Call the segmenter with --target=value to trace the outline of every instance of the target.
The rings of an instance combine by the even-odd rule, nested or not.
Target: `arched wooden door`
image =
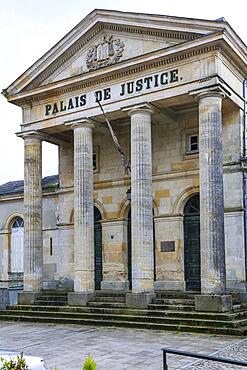
[[[95,289],[100,291],[101,287],[101,282],[103,277],[102,264],[102,236],[101,215],[99,211],[95,206],[94,208],[94,247],[95,257],[94,255],[95,261]]]
[[[11,269],[10,267],[11,272],[23,272],[23,257],[24,252],[23,248],[24,236],[24,223],[23,218],[19,217],[14,220],[14,221],[11,228],[11,256],[10,261]]]
[[[132,250],[131,231],[131,207],[128,213],[127,233],[128,252],[128,272],[129,288],[131,291],[132,287]],[[153,246],[154,264],[154,280],[156,280],[156,267],[155,248],[155,225],[153,221]]]
[[[200,259],[200,210],[199,195],[197,194],[188,200],[185,206],[184,211],[184,260],[185,272],[186,290],[200,291],[201,287]]]

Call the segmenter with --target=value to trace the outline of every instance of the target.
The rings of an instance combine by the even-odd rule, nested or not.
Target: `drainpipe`
[[[243,172],[243,196],[244,216],[244,238],[245,258],[245,277],[247,283],[247,194],[246,190],[247,182],[247,176],[246,171],[244,165]],[[244,105],[243,126],[243,159],[245,163],[247,161],[247,157],[246,138],[247,140],[246,133],[246,126],[247,122],[246,121],[247,109],[246,92],[247,94],[246,87],[247,83],[246,78],[243,82],[243,95]]]

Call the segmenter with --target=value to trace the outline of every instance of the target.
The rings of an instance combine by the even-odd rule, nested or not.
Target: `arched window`
[[[187,202],[184,209],[184,214],[187,215],[196,214],[200,214],[200,209],[199,194],[195,195],[187,201]]]
[[[18,217],[13,221],[11,229],[11,272],[23,272],[23,255],[24,251],[23,250],[24,228],[24,222],[22,218]]]
[[[22,227],[23,229],[24,225],[24,221],[21,217],[17,217],[19,218],[16,218],[12,225],[12,228],[18,228]]]

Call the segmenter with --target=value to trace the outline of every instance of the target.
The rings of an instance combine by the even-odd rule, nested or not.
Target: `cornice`
[[[180,62],[193,57],[210,52],[220,50],[220,45],[210,45],[206,46],[200,46],[184,52],[174,52],[174,55],[164,56],[160,57],[155,60],[146,61],[145,59],[133,65],[132,67],[130,66],[131,60],[127,60],[128,64],[126,67],[123,62],[118,65],[118,69],[114,66],[115,72],[112,67],[107,72],[102,69],[101,72],[105,72],[100,76],[98,72],[96,77],[94,72],[91,78],[92,73],[90,72],[82,77],[89,77],[85,82],[81,81],[81,78],[75,78],[79,81],[69,79],[59,82],[60,85],[62,82],[74,85],[59,87],[54,86],[54,89],[46,90],[49,86],[51,89],[53,84],[51,84],[44,86],[41,92],[33,90],[32,93],[27,90],[28,95],[18,99],[18,96],[9,99],[10,102],[14,101],[21,106],[24,104],[35,102],[75,91],[85,89],[126,77],[136,74],[149,71],[164,66],[168,66],[177,62]],[[26,95],[24,91],[21,95]]]

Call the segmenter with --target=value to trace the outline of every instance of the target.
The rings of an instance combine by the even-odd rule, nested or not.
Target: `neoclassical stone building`
[[[33,302],[41,289],[60,288],[69,289],[69,304],[85,304],[95,290],[126,290],[129,306],[146,305],[157,290],[202,291],[197,304],[210,304],[211,295],[216,295],[220,305],[229,306],[231,302],[230,292],[246,292],[246,136],[245,79],[247,75],[247,47],[223,18],[214,21],[104,10],[94,10],[3,92],[8,101],[21,107],[23,112],[23,121],[18,136],[23,139],[25,150],[24,194],[22,188],[2,191],[0,199],[0,280],[2,288],[23,280],[24,287],[20,302]],[[59,146],[59,168],[58,181],[52,182],[42,191],[42,140]],[[131,172],[125,171],[98,101],[109,119],[123,151],[130,162]],[[24,221],[24,244],[22,248],[23,219]]]

